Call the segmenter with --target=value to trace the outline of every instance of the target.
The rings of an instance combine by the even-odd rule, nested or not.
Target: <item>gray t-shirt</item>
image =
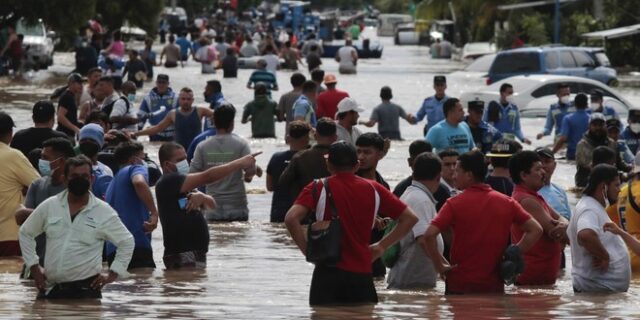
[[[57,185],[53,185],[50,176],[47,176],[36,179],[29,187],[26,195],[25,202],[25,207],[30,209],[34,209],[41,203],[45,200],[52,196],[54,196],[66,189],[63,183]]]
[[[378,122],[378,132],[385,135],[392,134],[397,134],[399,140],[400,135],[399,124],[399,118],[406,118],[407,115],[404,109],[400,106],[396,104],[389,102],[383,102],[374,108],[373,112],[372,110],[371,120]]]
[[[337,139],[338,141],[342,140],[354,146],[355,147],[356,146],[356,142],[358,138],[362,133],[361,132],[356,126],[352,126],[352,130],[350,134],[349,131],[340,125],[338,124],[336,125],[337,131],[336,129]]]
[[[278,104],[277,109],[285,115],[286,125],[286,132],[288,135],[288,124],[294,119],[293,112],[293,106],[297,99],[300,97],[301,93],[300,91],[290,91],[280,97]]]
[[[402,195],[400,199],[408,205],[417,215],[418,221],[411,230],[400,242],[400,254],[396,263],[390,270],[388,280],[389,288],[400,289],[429,288],[435,287],[436,281],[438,274],[430,258],[427,257],[423,249],[416,239],[424,234],[431,221],[435,218],[436,212],[435,205],[436,201],[431,193],[424,185],[419,182],[414,180]],[[443,250],[443,241],[440,234],[437,239],[438,250],[441,254]]]
[[[190,167],[190,172],[201,172],[213,167],[219,166],[240,158],[251,153],[248,142],[236,134],[218,134],[200,143],[196,148]],[[238,170],[222,179],[206,186],[206,193],[213,196],[220,207],[225,206],[229,206],[243,208],[247,208],[247,201],[246,192],[243,179],[244,175],[243,170]],[[250,173],[254,172],[256,168],[252,168]]]

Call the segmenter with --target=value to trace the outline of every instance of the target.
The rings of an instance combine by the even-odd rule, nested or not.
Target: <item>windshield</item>
[[[608,67],[612,66],[611,65],[609,60],[607,56],[604,52],[599,52],[595,53],[596,58],[601,66]]]
[[[42,36],[42,37],[46,36],[44,29],[41,23],[36,23],[32,25],[28,25],[23,21],[19,21],[16,26],[16,33],[18,34],[22,34],[26,36]]]
[[[487,55],[480,57],[474,61],[465,68],[465,71],[480,72],[488,72],[494,59],[496,55],[494,54],[489,54],[491,55]]]

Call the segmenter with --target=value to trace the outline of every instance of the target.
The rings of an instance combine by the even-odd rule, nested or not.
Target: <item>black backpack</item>
[[[113,110],[113,107],[116,102],[121,99],[125,101],[126,106],[126,110],[125,114],[129,113],[130,105],[130,103],[126,97],[122,96],[101,108],[103,109],[100,110],[106,114],[110,117]]]

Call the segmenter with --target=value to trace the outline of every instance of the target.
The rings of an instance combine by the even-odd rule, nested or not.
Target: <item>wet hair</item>
[[[295,120],[289,123],[289,136],[295,139],[298,139],[307,136],[311,130],[311,126],[306,122],[299,120]]]
[[[330,137],[336,135],[337,128],[336,124],[334,120],[326,117],[322,117],[324,118],[319,119],[316,126],[316,131],[320,137]]]
[[[145,149],[141,143],[134,141],[128,141],[122,143],[117,146],[114,152],[114,157],[118,164],[122,165],[126,163],[131,157],[143,151]]]
[[[439,158],[442,160],[447,157],[458,157],[461,155],[456,150],[452,149],[447,149],[438,153]]]
[[[315,93],[317,90],[317,85],[315,82],[311,81],[305,81],[302,86],[302,93]]]
[[[109,121],[109,116],[104,112],[97,110],[93,110],[95,111],[90,112],[85,121],[87,124],[90,123],[95,123],[99,124],[102,123],[108,123]]]
[[[598,146],[593,150],[592,157],[592,166],[595,166],[599,164],[610,164],[614,165],[616,162],[616,152],[608,146]]]
[[[442,163],[440,159],[434,154],[430,152],[423,152],[416,157],[414,161],[413,170],[412,176],[414,180],[432,180],[436,178],[441,172],[442,168]]]
[[[325,71],[321,69],[313,69],[315,70],[311,71],[311,77],[312,81],[319,82],[323,81],[325,73]]]
[[[540,162],[541,160],[538,154],[534,151],[526,150],[528,151],[520,151],[513,155],[508,162],[509,166],[509,170],[511,178],[514,184],[518,184],[522,182],[520,175],[522,172],[529,173],[534,165],[535,162]]]
[[[591,196],[595,191],[598,185],[601,183],[609,184],[617,178],[618,178],[618,171],[616,167],[608,164],[599,164],[594,166],[589,176],[587,187],[583,190],[583,194]]]
[[[91,160],[87,157],[83,155],[77,155],[79,156],[72,157],[67,159],[65,163],[64,170],[64,175],[68,177],[69,173],[73,167],[74,168],[83,166],[87,165],[91,173],[92,169],[92,164]]]
[[[61,157],[67,158],[71,158],[75,156],[75,152],[71,143],[67,138],[58,137],[56,138],[51,138],[44,141],[41,148],[51,148],[54,153]]]
[[[306,81],[306,77],[302,74],[298,72],[297,72],[293,74],[290,79],[290,82],[293,87],[301,87]]]
[[[388,100],[392,99],[393,95],[392,94],[392,90],[390,87],[386,86],[385,86],[381,88],[380,93],[380,98],[384,100]]]
[[[500,87],[499,91],[501,92],[499,93],[502,93],[506,91],[511,88],[512,90],[513,86],[511,84],[507,83],[503,83]]]
[[[384,138],[380,134],[372,132],[368,132],[359,136],[356,141],[355,145],[358,147],[372,147],[380,151],[384,151]]]
[[[443,105],[443,110],[445,117],[451,112],[452,112],[459,101],[459,99],[455,98],[449,98]]]
[[[169,161],[173,156],[176,150],[183,149],[183,147],[179,144],[175,142],[166,142],[162,144],[163,145],[159,148],[158,155],[161,166],[165,161]]]
[[[232,125],[235,117],[236,111],[235,107],[229,103],[223,103],[215,110],[214,123],[216,128],[228,130]]]
[[[461,168],[466,172],[471,172],[475,180],[478,182],[484,181],[488,171],[488,169],[485,163],[485,157],[481,152],[477,150],[473,150],[465,153],[459,156],[458,160]]]
[[[431,144],[430,143],[423,139],[419,139],[412,142],[409,146],[409,152],[410,158],[414,158],[418,156],[420,154],[426,152],[432,152],[433,148]]]

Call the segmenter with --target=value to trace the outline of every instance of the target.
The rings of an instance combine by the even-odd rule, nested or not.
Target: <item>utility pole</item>
[[[560,43],[560,0],[555,0],[555,4],[554,25],[554,43]]]

